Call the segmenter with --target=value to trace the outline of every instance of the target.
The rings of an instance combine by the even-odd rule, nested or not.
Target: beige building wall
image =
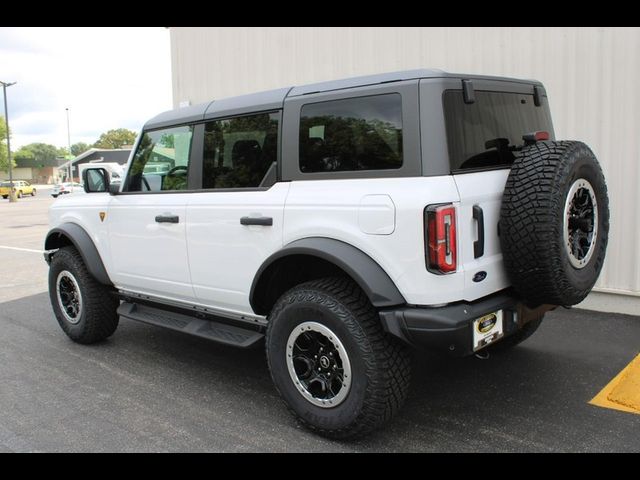
[[[596,291],[584,303],[589,308],[640,314],[640,146],[640,28],[482,27],[469,28],[399,27],[213,27],[201,28],[171,27],[171,45],[174,106],[178,106],[183,102],[197,103],[223,97],[286,86],[372,73],[427,67],[441,68],[448,71],[500,75],[539,79],[545,84],[549,97],[557,138],[584,140],[590,145],[602,163],[608,183],[611,206],[611,226],[608,256]]]
[[[13,180],[24,180],[31,181],[33,175],[32,168],[18,168],[14,167],[12,170],[12,176]],[[6,171],[0,171],[0,180],[9,180],[9,173]]]

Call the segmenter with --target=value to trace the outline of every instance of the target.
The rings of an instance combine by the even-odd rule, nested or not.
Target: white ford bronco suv
[[[160,114],[146,123],[132,153],[123,183],[111,183],[107,170],[92,167],[83,173],[86,195],[62,199],[50,208],[50,229],[45,242],[51,304],[61,328],[74,341],[88,345],[113,335],[121,316],[242,348],[264,343],[272,379],[287,405],[303,424],[324,436],[343,438],[366,434],[392,417],[401,406],[409,388],[411,348],[425,348],[456,356],[502,350],[526,339],[538,328],[546,310],[578,303],[591,291],[604,262],[609,226],[608,197],[603,173],[590,148],[578,141],[555,141],[545,88],[538,81],[416,70],[339,80],[217,100]]]

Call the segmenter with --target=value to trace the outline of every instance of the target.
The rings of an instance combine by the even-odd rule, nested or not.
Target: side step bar
[[[128,319],[167,328],[188,334],[216,341],[228,345],[244,348],[251,347],[264,337],[263,333],[210,320],[205,320],[187,315],[135,303],[123,302],[116,312],[121,316]]]

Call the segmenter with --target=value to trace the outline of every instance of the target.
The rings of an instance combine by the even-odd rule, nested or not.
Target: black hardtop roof
[[[151,129],[200,121],[210,118],[229,116],[252,112],[273,110],[282,108],[285,98],[317,93],[399,81],[426,78],[448,78],[473,79],[533,84],[542,85],[537,81],[495,76],[451,73],[436,69],[417,69],[354,77],[302,85],[225,98],[182,108],[166,111],[152,118],[145,124],[144,129]]]

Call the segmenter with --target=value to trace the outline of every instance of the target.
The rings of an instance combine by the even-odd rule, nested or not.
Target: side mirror
[[[89,168],[84,170],[82,175],[84,186],[85,193],[92,193],[105,192],[109,191],[109,175],[106,169],[102,168]]]

